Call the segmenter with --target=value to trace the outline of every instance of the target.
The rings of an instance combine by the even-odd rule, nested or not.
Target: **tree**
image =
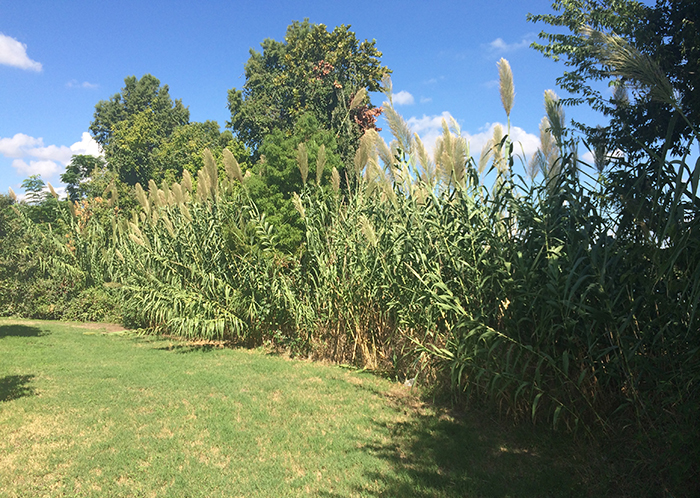
[[[30,176],[21,183],[21,187],[24,189],[26,202],[31,205],[38,205],[45,201],[48,196],[48,192],[45,192],[46,184],[38,173]]]
[[[116,125],[144,111],[149,110],[156,116],[161,133],[167,136],[173,132],[175,128],[189,122],[189,109],[182,104],[180,99],[174,101],[170,98],[168,85],[160,86],[160,81],[150,74],[146,74],[138,81],[135,76],[125,77],[125,84],[120,93],[115,94],[107,101],[100,101],[96,106],[94,119],[89,128],[97,142],[105,149],[110,146]]]
[[[231,89],[228,94],[228,105],[232,119],[227,125],[256,154],[265,137],[276,129],[289,132],[302,114],[312,114],[322,127],[335,132],[341,154],[346,157],[352,155],[362,132],[361,123],[367,127],[374,126],[374,120],[368,118],[375,115],[365,91],[379,91],[382,76],[390,71],[380,64],[381,53],[375,48],[375,41],[359,42],[349,26],[342,25],[329,32],[324,24],[312,24],[306,21],[293,23],[288,27],[284,41],[263,40],[261,53],[251,49],[251,55],[245,67],[246,82],[241,90]],[[364,89],[359,95],[362,103],[351,109],[350,102]],[[354,125],[349,137],[345,129],[348,122]]]
[[[168,85],[160,86],[160,81],[149,73],[138,80],[133,76],[127,77],[121,92],[114,95],[107,101],[98,102],[90,129],[96,141],[101,145],[110,168],[118,172],[121,180],[130,185],[137,183],[147,183],[156,169],[152,161],[153,155],[160,145],[170,137],[178,127],[189,124],[189,110],[183,105],[181,100],[171,100]]]
[[[39,174],[32,175],[21,183],[21,187],[25,190],[25,201],[21,203],[21,207],[32,221],[38,224],[52,224],[54,229],[59,229],[60,221],[57,216],[58,196],[51,186],[46,184]]]
[[[333,168],[340,168],[342,163],[337,151],[336,140],[332,133],[322,128],[311,113],[299,116],[290,133],[286,133],[281,130],[276,130],[266,137],[260,148],[261,159],[252,169],[252,174],[247,176],[245,183],[251,197],[259,208],[266,214],[267,218],[276,228],[280,247],[287,252],[294,252],[303,240],[304,226],[299,214],[295,209],[292,199],[294,192],[301,192],[304,186],[297,159],[300,146],[305,150],[310,171],[310,177],[321,178],[321,182],[327,182]],[[323,171],[316,171],[317,162],[322,146],[324,151]]]
[[[102,157],[97,157],[89,155],[74,155],[66,168],[66,171],[60,176],[61,182],[65,183],[68,196],[71,201],[75,201],[86,196],[94,195],[89,180],[98,172],[105,168],[106,163]]]
[[[575,96],[561,100],[566,106],[587,103],[610,118],[610,124],[600,129],[576,123],[593,144],[604,142],[613,150],[621,149],[631,156],[643,154],[646,146],[659,152],[664,143],[672,143],[671,151],[678,155],[688,153],[692,137],[692,127],[700,126],[700,94],[697,81],[700,68],[700,3],[683,0],[657,0],[655,6],[648,6],[636,0],[554,0],[553,7],[557,14],[528,15],[529,20],[569,29],[570,34],[554,34],[543,32],[538,35],[547,43],[534,43],[533,47],[554,60],[565,59],[565,64],[573,69],[557,79],[559,86]],[[595,43],[582,28],[589,26],[595,30],[620,36],[659,66],[662,72],[667,75],[676,92],[681,109],[688,120],[678,119],[678,113],[671,105],[653,97],[652,93],[638,87],[634,80],[612,76],[610,67],[602,63]],[[596,85],[596,81],[605,81],[616,90],[608,93]],[[669,128],[671,132],[670,141],[666,140]],[[626,89],[632,89],[632,95],[627,94]]]

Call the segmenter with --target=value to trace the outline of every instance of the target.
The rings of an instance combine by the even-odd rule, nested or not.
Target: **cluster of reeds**
[[[135,325],[164,333],[190,338],[220,339],[241,342],[254,342],[270,331],[287,331],[290,323],[289,316],[295,305],[287,274],[283,274],[285,267],[276,251],[272,228],[250,200],[241,185],[242,173],[232,154],[224,151],[226,179],[220,182],[217,166],[211,154],[206,151],[204,168],[199,172],[195,190],[191,177],[185,172],[181,183],[163,184],[160,188],[152,180],[145,192],[140,185],[136,185],[136,197],[142,210],[122,226],[122,236],[114,251],[118,263],[113,284],[120,287],[124,300],[125,320]]]

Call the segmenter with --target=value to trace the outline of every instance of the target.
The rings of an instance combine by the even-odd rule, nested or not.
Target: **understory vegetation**
[[[700,226],[698,221],[700,168],[686,156],[669,156],[675,123],[682,123],[688,150],[700,133],[676,98],[672,84],[654,62],[623,39],[591,29],[585,35],[608,74],[674,112],[659,141],[627,151],[587,137],[582,140],[566,126],[563,109],[554,92],[545,92],[546,115],[541,126],[541,149],[527,162],[509,135],[514,83],[507,60],[500,61],[501,95],[507,120],[480,154],[472,153],[456,122],[444,123],[442,136],[427,148],[393,108],[390,78],[384,77],[381,85],[387,97],[382,109],[394,138],[388,145],[376,129],[364,87],[343,94],[350,80],[335,80],[334,107],[328,126],[297,101],[286,130],[246,144],[250,154],[233,137],[198,152],[202,167],[186,167],[129,188],[103,169],[104,192],[69,202],[47,196],[35,204],[15,203],[10,196],[0,196],[0,315],[87,320],[114,319],[147,332],[191,339],[221,340],[248,346],[268,345],[301,355],[379,370],[401,381],[410,380],[450,394],[459,406],[488,406],[511,419],[539,423],[592,438],[626,456],[618,472],[656,494],[691,495],[699,492],[700,432],[700,317]],[[242,112],[245,94],[233,92],[232,106]],[[578,152],[588,146],[595,164],[584,164]],[[315,65],[316,71],[333,71],[333,60]],[[252,119],[252,107],[237,119]],[[246,133],[268,125],[254,122]],[[617,106],[626,105],[617,91]]]

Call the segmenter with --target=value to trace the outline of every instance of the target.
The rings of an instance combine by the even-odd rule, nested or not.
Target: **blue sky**
[[[516,96],[511,118],[514,139],[520,140],[527,152],[538,147],[538,126],[543,114],[543,91],[556,88],[555,79],[565,70],[565,65],[548,60],[528,46],[545,26],[526,22],[527,13],[550,13],[551,1],[535,0],[516,2],[502,0],[449,2],[401,1],[306,2],[201,0],[196,2],[149,0],[106,2],[84,1],[0,0],[0,192],[7,192],[9,187],[19,193],[22,180],[35,173],[59,188],[61,174],[73,153],[99,153],[87,132],[96,103],[120,91],[126,76],[150,73],[169,85],[171,97],[180,99],[189,107],[191,121],[215,120],[223,128],[230,115],[226,107],[227,89],[244,85],[243,70],[251,48],[258,49],[264,38],[283,39],[287,25],[297,19],[326,24],[329,28],[349,23],[359,39],[375,39],[384,64],[391,69],[396,105],[413,130],[430,142],[436,134],[442,117],[452,115],[471,139],[472,152],[477,156],[494,123],[505,121],[498,90],[496,62],[504,56],[513,68]],[[594,123],[598,117],[586,108],[567,109],[567,117]],[[382,94],[372,95],[374,105],[382,105]]]

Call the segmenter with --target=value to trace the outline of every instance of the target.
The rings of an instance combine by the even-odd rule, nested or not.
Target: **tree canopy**
[[[672,128],[672,152],[679,155],[688,152],[692,135],[692,127],[700,125],[700,95],[698,88],[700,61],[700,4],[683,0],[657,0],[653,7],[634,0],[554,0],[553,7],[555,14],[529,15],[528,20],[568,29],[570,34],[541,32],[539,36],[545,43],[534,43],[533,47],[554,60],[564,59],[565,64],[571,68],[557,79],[558,86],[574,95],[561,101],[566,105],[587,103],[610,118],[609,126],[599,129],[576,123],[592,140],[607,143],[608,147],[619,148],[630,154],[641,153],[646,146],[653,150],[666,142],[668,130]],[[595,44],[583,29],[586,25],[598,31],[618,35],[630,43],[646,57],[653,61],[670,80],[683,113],[689,121],[679,119],[674,107],[639,88],[635,81],[611,75],[610,67],[601,62]],[[595,83],[605,81],[616,91],[610,92]]]
[[[245,67],[246,82],[241,90],[234,88],[228,91],[228,104],[232,120],[227,124],[241,140],[256,153],[265,136],[276,130],[290,131],[301,114],[311,113],[323,128],[336,132],[340,149],[354,149],[364,127],[374,126],[374,121],[366,117],[376,115],[365,92],[359,95],[363,102],[351,109],[350,103],[360,90],[379,91],[382,76],[390,71],[380,63],[381,52],[376,49],[374,40],[360,42],[346,24],[338,26],[330,33],[324,24],[312,24],[306,21],[292,23],[288,28],[283,42],[267,39],[262,42],[262,53],[251,49],[251,55]],[[347,137],[346,123],[352,123],[351,137]]]
[[[168,85],[160,85],[160,81],[148,73],[138,80],[133,76],[125,78],[125,87],[108,101],[101,101],[97,104],[93,122],[90,129],[97,142],[102,146],[109,169],[117,173],[121,182],[132,186],[138,183],[145,185],[150,179],[174,181],[181,176],[185,168],[194,176],[202,166],[202,152],[208,148],[217,156],[227,146],[242,161],[247,158],[247,153],[229,131],[222,133],[216,121],[189,122],[189,111],[179,99],[174,101],[170,98]]]
[[[173,132],[175,128],[189,122],[189,109],[182,104],[180,99],[174,101],[170,98],[168,85],[160,85],[160,81],[149,73],[137,80],[135,76],[124,78],[125,85],[120,92],[115,94],[107,101],[100,101],[96,106],[94,119],[89,128],[97,142],[105,149],[110,146],[115,133],[115,127],[121,123],[147,111],[153,114],[157,120],[160,133],[167,136]]]

